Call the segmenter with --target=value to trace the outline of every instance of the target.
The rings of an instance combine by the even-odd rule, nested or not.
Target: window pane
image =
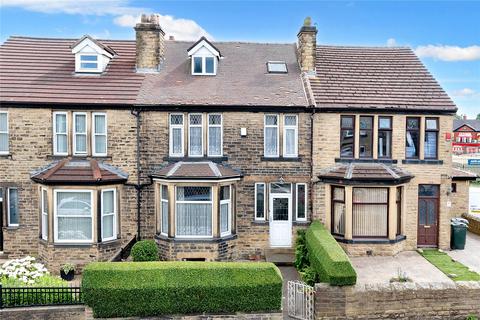
[[[257,184],[256,187],[256,217],[259,218],[263,219],[264,217],[264,203],[265,189],[265,185],[263,184]]]
[[[360,130],[360,137],[359,156],[362,157],[372,157],[373,153],[372,154],[373,146],[373,134],[372,130]]]
[[[213,74],[214,72],[214,58],[212,57],[206,57],[205,60],[205,65],[206,63],[205,69],[206,67],[206,73]]]
[[[333,204],[332,213],[333,214],[332,221],[332,233],[338,234],[340,235],[344,235],[345,231],[345,204],[343,203],[334,202]]]
[[[81,63],[81,68],[84,69],[97,69],[97,63]]]
[[[285,132],[285,149],[286,147],[285,154],[287,155],[291,155],[296,154],[296,138],[295,140],[296,134],[295,135],[296,130],[294,129],[286,129]]]
[[[221,131],[221,127],[209,127],[209,131],[208,136],[209,144],[208,149],[209,147],[209,155],[221,155],[222,152],[221,147],[221,135],[222,135]]]
[[[5,152],[7,152],[9,148],[8,147],[8,134],[6,133],[0,133],[0,151]]]
[[[334,187],[333,190],[333,199],[335,200],[344,201],[345,199],[345,189],[342,187]]]
[[[419,185],[419,196],[428,197],[438,197],[439,193],[439,187],[436,185]]]
[[[183,134],[183,130],[180,128],[173,128],[172,131],[172,144],[173,144],[172,148],[173,154],[182,154],[183,150],[182,144]]]
[[[437,130],[438,128],[437,122],[438,123],[436,119],[426,119],[426,129],[429,130],[429,129],[432,130]]]
[[[57,192],[57,201],[56,205],[57,209],[58,239],[61,240],[92,240],[92,219],[91,196],[90,192]]]
[[[91,196],[90,192],[57,192],[57,215],[62,215],[69,216],[73,215],[90,216],[91,214]]]
[[[287,67],[285,62],[281,61],[277,62],[268,62],[267,65],[267,71],[270,73],[287,73]]]
[[[46,190],[42,190],[42,211],[44,212],[48,212],[48,201],[47,192]]]
[[[192,58],[194,59],[194,73],[202,73],[202,58],[200,57],[196,57]]]
[[[86,116],[84,115],[75,115],[75,132],[78,133],[86,133]]]
[[[101,213],[105,214],[114,213],[114,200],[115,202],[114,196],[114,192],[113,190],[111,191],[104,191],[103,194],[103,212]]]
[[[75,144],[76,152],[86,152],[87,150],[86,142],[87,140],[87,136],[85,135],[76,135],[75,138]]]
[[[379,118],[379,129],[391,129],[391,118]]]
[[[419,129],[419,119],[417,118],[407,118],[407,129]]]
[[[4,132],[8,131],[7,114],[8,113],[3,113],[0,113],[0,132]]]
[[[384,188],[353,188],[353,235],[359,237],[382,236],[387,236],[388,216],[388,189]]]
[[[419,132],[417,131],[408,131],[406,137],[406,157],[409,158],[414,158],[418,157],[419,136]]]
[[[425,132],[425,139],[424,154],[425,158],[436,158],[437,156],[437,132]]]
[[[92,236],[91,217],[82,218],[84,217],[58,217],[58,240],[92,240]]]
[[[274,115],[268,115],[266,116],[265,117],[265,125],[277,125],[278,123],[278,116]]]
[[[183,125],[183,115],[171,115],[171,120],[170,120],[172,125]]]
[[[19,224],[18,200],[18,190],[16,189],[9,189],[9,200],[8,198],[9,204],[9,223],[10,225],[15,224]]]
[[[221,233],[225,233],[229,231],[229,204],[227,203],[224,203],[220,204],[220,231]]]
[[[354,151],[354,131],[352,130],[341,130],[341,140],[340,144],[341,152],[341,157],[353,157]]]
[[[109,216],[104,216],[102,222],[103,234],[103,238],[110,238],[114,237],[114,216],[112,215],[107,215]]]
[[[161,207],[162,213],[162,221],[161,232],[165,234],[168,234],[169,222],[169,205],[167,201],[162,201]]]
[[[353,202],[362,203],[384,203],[388,202],[388,189],[382,188],[353,188]]]
[[[305,193],[305,185],[300,184],[298,185],[297,186],[297,218],[299,219],[303,219],[306,217],[305,198],[306,194]]]
[[[209,115],[209,124],[212,125],[221,125],[222,121],[222,116],[219,114],[212,114],[214,115]]]
[[[200,127],[191,127],[190,130],[190,137],[189,141],[190,145],[190,155],[201,155],[203,154],[202,145],[202,128]]]
[[[177,200],[180,201],[211,201],[211,188],[209,187],[177,187]]]
[[[277,135],[278,131],[278,128],[274,127],[268,127],[266,128],[265,129],[265,155],[270,156],[276,156],[278,153],[278,139]]]
[[[105,154],[106,152],[106,136],[102,135],[104,136],[96,136],[95,141],[95,153],[101,154]]]
[[[270,188],[270,192],[273,193],[291,193],[291,184],[273,183],[271,183]]]
[[[56,151],[60,153],[66,153],[67,151],[67,136],[63,134],[62,134],[55,136],[57,137],[56,142],[57,142],[56,145],[57,150]]]
[[[80,56],[81,60],[82,61],[97,61],[97,56],[95,55],[82,55]]]
[[[391,157],[391,140],[392,132],[390,131],[379,131],[378,134],[378,156],[381,157]]]
[[[288,126],[296,126],[297,124],[297,117],[295,116],[285,116],[285,125]]]
[[[42,214],[42,218],[41,222],[42,226],[42,239],[46,240],[48,237],[48,215],[44,214]]]
[[[373,119],[372,117],[360,117],[360,129],[372,129]]]
[[[192,114],[194,115],[190,115],[189,120],[190,118],[190,125],[201,125],[202,123],[202,115],[200,114]]]
[[[220,200],[229,200],[230,198],[230,186],[221,186],[220,191]]]
[[[56,114],[55,118],[56,124],[56,133],[66,133],[67,129],[66,119],[66,115],[64,114]]]
[[[177,203],[177,235],[184,236],[211,236],[212,232],[212,208],[211,204],[197,203]]]
[[[94,116],[95,120],[95,133],[98,134],[106,134],[106,119],[105,115],[96,115]]]
[[[342,116],[341,119],[341,127],[344,128],[353,128],[354,126],[354,117],[348,117]]]
[[[162,185],[161,188],[161,195],[163,200],[168,200],[168,187],[166,185]]]

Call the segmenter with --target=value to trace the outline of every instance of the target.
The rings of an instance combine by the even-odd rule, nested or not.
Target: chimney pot
[[[316,56],[316,42],[317,28],[312,25],[310,16],[304,19],[304,23],[297,35],[298,39],[298,44],[297,55],[299,64],[302,72],[305,72],[309,74],[314,74],[316,69],[315,70]]]
[[[467,120],[467,115],[465,113],[463,116],[464,121],[465,120]]]
[[[156,14],[147,15],[142,13],[140,22],[135,25],[136,36],[136,66],[137,72],[147,73],[158,72],[164,60],[165,54],[165,44],[164,33],[159,23],[159,16]]]
[[[169,40],[174,41],[175,39],[176,38],[172,35],[170,35],[169,38]]]

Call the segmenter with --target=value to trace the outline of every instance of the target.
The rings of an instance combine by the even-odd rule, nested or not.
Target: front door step
[[[271,262],[275,264],[275,265],[284,266],[292,266],[295,259],[294,250],[293,248],[267,248],[269,249],[265,249],[265,258],[267,262]]]

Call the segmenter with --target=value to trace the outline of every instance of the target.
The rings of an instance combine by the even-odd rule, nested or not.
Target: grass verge
[[[436,249],[423,249],[420,253],[423,257],[454,281],[480,281],[480,274],[469,270],[466,266],[458,262],[453,260],[449,255]]]

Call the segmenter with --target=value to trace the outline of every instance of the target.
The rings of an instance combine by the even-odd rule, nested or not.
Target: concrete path
[[[397,277],[399,268],[403,272],[414,282],[450,282],[454,282],[415,251],[404,251],[395,256],[381,256],[359,257],[351,257],[350,259],[357,273],[357,284],[385,283],[389,283],[391,278]]]
[[[465,248],[464,250],[456,250],[448,251],[447,254],[455,260],[463,264],[468,267],[472,270],[476,272],[480,273],[480,236],[472,233],[468,231]]]
[[[283,319],[294,319],[290,317],[288,315],[288,299],[287,301],[288,294],[288,290],[287,285],[288,281],[299,280],[299,275],[297,271],[294,267],[288,266],[279,266],[279,268],[282,274],[283,280],[283,286],[282,291],[283,289],[282,303]]]

